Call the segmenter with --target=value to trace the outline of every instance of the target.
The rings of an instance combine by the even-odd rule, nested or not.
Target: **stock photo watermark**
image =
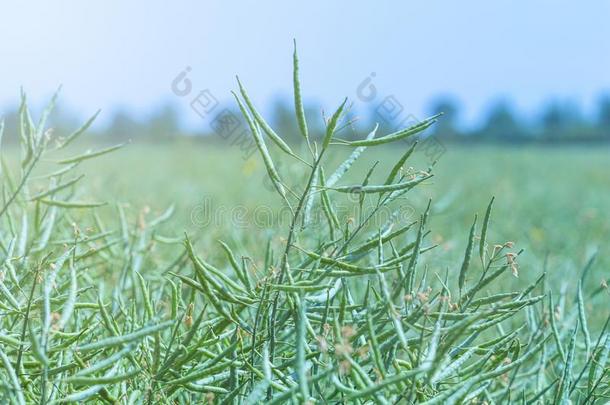
[[[189,77],[192,71],[192,67],[188,66],[177,74],[171,83],[171,90],[173,94],[181,98],[186,98],[190,108],[195,114],[203,120],[209,122],[209,126],[212,132],[232,146],[238,147],[242,154],[242,158],[245,162],[252,157],[256,151],[256,146],[245,125],[241,118],[233,111],[227,107],[221,106],[217,98],[209,88],[205,88],[201,90],[194,91],[193,83]]]
[[[171,91],[175,96],[186,99],[190,108],[201,120],[209,122],[209,127],[213,133],[226,142],[229,146],[238,148],[241,153],[241,157],[244,162],[242,169],[245,175],[250,175],[257,166],[253,157],[257,151],[256,144],[241,116],[231,109],[225,106],[221,106],[219,100],[209,88],[195,91],[190,75],[192,71],[191,67],[187,66],[175,76],[171,83]],[[271,180],[265,172],[262,178],[262,185],[271,192],[275,189]]]
[[[377,88],[373,82],[376,77],[376,73],[372,72],[360,82],[356,89],[356,98],[361,102],[367,105],[373,105],[373,110],[377,119],[384,124],[396,131],[413,126],[421,122],[414,114],[405,114],[405,108],[393,94],[384,96],[380,96]],[[429,165],[439,160],[446,151],[446,147],[436,136],[432,135],[424,137],[417,135],[417,136],[405,138],[404,142],[411,145],[416,141],[420,141],[416,149],[421,152],[427,157]]]
[[[249,228],[266,229],[289,226],[293,219],[293,212],[287,207],[279,207],[262,204],[251,206],[246,206],[241,204],[228,206],[216,203],[212,197],[206,196],[197,204],[192,207],[190,214],[191,224],[199,228],[229,226],[235,229],[244,229]],[[371,218],[370,223],[374,226],[380,227],[389,222],[406,222],[412,220],[415,216],[415,210],[411,205],[405,204],[397,208],[379,207]],[[347,204],[338,204],[334,207],[337,218],[343,223],[351,222],[363,212],[349,200]],[[308,226],[314,227],[327,225],[327,219],[322,210],[312,210]],[[365,204],[363,208],[364,211],[376,208]],[[350,199],[358,198],[355,193]]]
[[[187,66],[173,78],[170,86],[172,93],[187,102],[191,111],[199,117],[202,121],[206,122],[213,133],[226,142],[229,146],[239,148],[244,164],[242,168],[245,174],[251,174],[257,165],[252,158],[256,152],[256,145],[243,119],[233,110],[221,104],[210,88],[195,88],[191,79],[192,67]],[[373,72],[361,81],[356,88],[356,99],[373,111],[377,121],[381,123],[395,131],[413,126],[421,122],[414,114],[405,114],[405,108],[393,94],[382,96],[374,83],[377,74]],[[404,140],[409,146],[419,140],[416,150],[422,152],[430,164],[439,160],[446,151],[445,145],[434,135],[424,137],[418,135]],[[272,192],[275,188],[268,175],[264,172],[262,180],[263,187]]]

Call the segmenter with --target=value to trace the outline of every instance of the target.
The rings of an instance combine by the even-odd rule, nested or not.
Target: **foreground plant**
[[[404,198],[432,177],[432,171],[406,171],[402,169],[416,148],[412,143],[380,184],[372,184],[374,165],[359,184],[342,184],[345,175],[368,147],[392,144],[420,133],[435,122],[436,116],[393,134],[377,136],[375,128],[365,139],[352,141],[337,139],[347,104],[345,100],[326,122],[326,133],[318,139],[310,133],[303,112],[296,50],[294,54],[294,89],[296,117],[307,153],[301,157],[261,117],[241,82],[235,95],[277,194],[293,215],[280,245],[269,243],[262,257],[238,255],[223,241],[218,246],[227,260],[211,264],[187,236],[181,249],[157,232],[159,225],[170,218],[172,209],[153,219],[144,212],[135,224],[130,224],[121,206],[117,206],[118,231],[109,230],[95,210],[104,203],[83,199],[76,171],[82,162],[114,150],[119,146],[65,158],[64,148],[86,131],[92,120],[66,138],[54,139],[44,128],[53,102],[35,125],[23,97],[20,113],[22,158],[17,177],[3,160],[0,248],[3,254],[0,280],[0,401],[4,403],[58,403],[87,401],[103,403],[190,403],[204,400],[213,403],[460,403],[551,402],[556,403],[605,401],[608,391],[607,363],[610,347],[606,325],[595,335],[589,331],[581,276],[577,290],[545,295],[544,273],[520,292],[501,289],[502,280],[517,273],[517,255],[511,243],[488,244],[493,199],[480,222],[475,219],[464,241],[464,260],[448,269],[427,268],[421,259],[435,247],[426,241],[430,204],[415,223],[400,223],[395,215],[379,227],[374,222],[377,213]],[[267,144],[303,168],[307,176],[290,183],[277,167]],[[359,207],[359,218],[342,224],[335,210],[337,197],[348,193]],[[352,148],[350,156],[333,171],[327,158],[334,149]],[[35,174],[35,166],[42,160],[55,159],[60,168],[48,174]],[[324,226],[311,222],[316,209],[324,212]],[[365,210],[364,201],[374,204]]]

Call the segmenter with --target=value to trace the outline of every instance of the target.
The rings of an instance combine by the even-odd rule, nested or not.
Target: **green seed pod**
[[[64,148],[65,147],[71,143],[81,135],[90,127],[97,117],[101,111],[102,110],[99,110],[91,117],[80,127],[64,139],[60,146],[60,148]]]
[[[17,403],[20,405],[26,405],[24,394],[20,383],[16,373],[9,359],[0,346],[0,359],[5,370],[8,375],[8,379],[7,383],[10,383],[12,389],[16,394]]]
[[[264,119],[258,112],[251,101],[246,91],[238,77],[237,76],[238,87],[239,85],[240,92],[245,102],[253,116],[255,121],[279,148],[291,156],[295,156],[290,148],[281,138],[268,124]],[[240,105],[240,109],[244,112],[243,106]],[[233,95],[238,99],[236,94]],[[240,104],[242,103],[238,101]]]
[[[261,155],[269,176],[278,192],[287,203],[285,190],[276,169],[270,156],[264,141],[256,125],[252,120],[241,101],[235,93],[233,93],[234,96],[244,117],[248,123],[254,140]]]
[[[463,288],[464,284],[466,275],[470,262],[472,254],[475,234],[476,224],[477,220],[477,216],[475,214],[475,218],[471,228],[467,245],[463,261],[459,275],[459,281],[458,283],[460,292]]]
[[[81,174],[81,176],[60,184],[54,187],[53,187],[46,191],[38,194],[30,198],[31,201],[39,200],[39,199],[50,196],[54,194],[75,184],[85,176]]]
[[[416,179],[395,184],[387,185],[368,186],[356,185],[345,186],[329,188],[331,190],[343,193],[360,194],[370,194],[409,190],[424,181],[432,177],[432,175],[423,175]]]
[[[492,208],[495,198],[493,196],[487,208],[485,215],[481,232],[481,236],[479,244],[479,253],[482,264],[484,265],[486,259],[485,254],[486,250],[487,236],[488,228],[491,215]]]
[[[582,291],[582,281],[579,281],[577,289],[577,303],[579,316],[579,320],[580,326],[584,336],[586,353],[586,358],[590,357],[591,339],[590,334],[588,328],[586,316]]]
[[[76,351],[85,353],[85,352],[119,346],[138,340],[139,340],[156,332],[167,328],[173,324],[173,319],[156,324],[146,326],[131,333],[99,340],[91,343],[78,346],[75,349]]]
[[[437,119],[442,114],[438,114],[427,119],[408,128],[382,137],[369,140],[351,141],[341,141],[340,143],[344,145],[355,146],[374,146],[394,142],[417,134],[423,131],[435,123]]]
[[[105,202],[95,202],[73,201],[65,201],[53,200],[42,198],[38,200],[42,203],[50,206],[54,206],[71,209],[72,208],[80,209],[83,208],[94,208],[106,205],[108,204]]]
[[[404,164],[407,160],[412,154],[416,147],[418,143],[416,140],[411,146],[402,156],[392,169],[386,180],[384,184],[388,185],[392,184],[394,180],[402,168]]]
[[[331,117],[327,124],[326,133],[323,143],[322,150],[326,150],[332,138],[337,126],[340,117],[341,117],[344,108],[347,101],[347,97],[344,100],[335,112]]]
[[[105,154],[110,153],[121,148],[127,144],[122,143],[113,146],[96,151],[89,151],[81,155],[69,158],[63,159],[57,162],[60,164],[71,164],[81,162],[81,161],[97,157]]]
[[[309,142],[309,137],[304,108],[301,93],[301,89],[299,77],[299,61],[297,53],[296,39],[294,42],[293,63],[293,82],[294,96],[295,112],[298,125],[302,135],[306,142]]]
[[[335,185],[352,166],[355,162],[366,149],[366,147],[362,146],[354,149],[354,150],[345,161],[341,163],[341,164],[329,178],[326,184],[327,187],[331,187]],[[367,135],[365,139],[370,140],[374,138],[378,128],[376,124],[372,131]]]

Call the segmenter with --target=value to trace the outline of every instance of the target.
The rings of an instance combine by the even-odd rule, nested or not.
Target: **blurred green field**
[[[433,201],[430,241],[440,244],[435,255],[425,255],[432,269],[442,271],[446,268],[456,271],[465,246],[467,234],[475,212],[482,216],[491,197],[496,196],[489,240],[497,244],[512,241],[526,252],[520,258],[520,279],[528,280],[538,274],[548,253],[549,280],[572,282],[592,254],[598,252],[590,281],[598,286],[610,266],[610,215],[610,150],[606,147],[521,148],[492,146],[464,147],[450,144],[434,168],[435,177],[426,186],[417,188],[405,203],[404,220],[416,220],[430,197]],[[245,161],[237,148],[186,142],[173,144],[133,144],[111,155],[102,157],[95,166],[85,165],[95,198],[128,203],[128,208],[134,216],[145,206],[158,213],[172,203],[176,205],[175,219],[165,230],[168,236],[180,236],[185,230],[210,247],[218,239],[229,240],[247,249],[261,244],[267,227],[269,235],[279,237],[273,230],[286,225],[281,216],[268,220],[268,215],[278,215],[279,199],[265,186],[263,165],[257,154]],[[384,173],[399,157],[403,150],[388,149],[365,152],[357,163],[356,173],[364,174],[374,162],[379,161],[378,173]],[[281,170],[291,172],[294,184],[306,174],[299,162],[282,160]],[[426,170],[429,163],[423,153],[416,153],[408,165]],[[336,162],[341,163],[342,152],[337,149]],[[346,211],[346,217],[358,214]]]

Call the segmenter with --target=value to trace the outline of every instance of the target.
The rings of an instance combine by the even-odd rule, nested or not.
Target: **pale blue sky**
[[[304,96],[323,103],[330,110],[345,96],[354,98],[357,85],[372,72],[376,72],[375,84],[382,94],[394,94],[408,111],[421,116],[430,97],[442,93],[454,94],[462,103],[471,122],[490,101],[503,96],[512,98],[520,111],[533,115],[543,102],[554,97],[571,100],[590,110],[600,91],[610,91],[610,1],[525,0],[427,1],[311,1],[303,2],[281,1],[61,1],[3,2],[0,6],[0,107],[15,101],[21,84],[38,104],[52,93],[57,84],[63,84],[62,101],[83,116],[101,107],[108,117],[119,104],[142,115],[165,100],[174,100],[193,125],[199,123],[186,103],[171,93],[170,82],[186,66],[192,67],[191,78],[195,90],[207,88],[228,104],[229,90],[235,88],[234,75],[238,73],[259,105],[270,101],[278,93],[290,94],[292,38],[298,39]]]

